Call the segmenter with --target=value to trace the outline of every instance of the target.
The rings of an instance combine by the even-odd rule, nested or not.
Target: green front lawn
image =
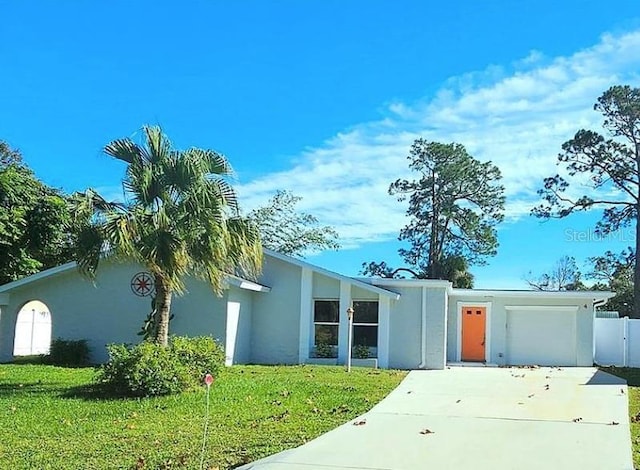
[[[0,365],[0,469],[168,469],[199,468],[205,408],[205,389],[176,396],[145,399],[111,399],[98,396],[90,386],[94,369],[69,369],[48,365]],[[348,375],[341,367],[283,366],[242,366],[224,370],[211,389],[209,433],[205,460],[210,468],[227,469],[303,443],[367,411],[393,389],[405,376],[405,372],[356,369]]]
[[[604,367],[602,370],[625,379],[628,382],[630,427],[631,435],[633,458],[635,468],[640,469],[640,369],[635,368]]]

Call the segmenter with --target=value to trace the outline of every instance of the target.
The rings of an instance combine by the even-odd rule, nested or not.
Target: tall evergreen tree
[[[532,210],[533,214],[542,218],[564,218],[575,212],[603,207],[602,219],[596,224],[596,232],[603,236],[627,226],[635,226],[635,254],[640,246],[640,225],[637,218],[640,213],[640,88],[616,85],[610,88],[599,97],[593,108],[603,115],[603,126],[608,134],[608,138],[595,131],[581,129],[568,141],[562,145],[562,151],[558,157],[558,165],[564,168],[565,175],[558,174],[544,179],[544,186],[539,192],[544,202]],[[640,259],[635,257],[634,264],[633,303],[632,316],[640,319]],[[571,182],[584,186],[585,182],[591,187],[587,194],[573,193]]]

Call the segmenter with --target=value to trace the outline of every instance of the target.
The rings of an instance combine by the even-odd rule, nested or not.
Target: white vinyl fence
[[[640,320],[625,318],[596,318],[594,327],[595,347],[594,362],[600,365],[607,366],[613,365],[617,366],[640,367]]]

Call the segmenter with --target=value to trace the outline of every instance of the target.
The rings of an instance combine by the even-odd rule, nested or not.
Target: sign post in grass
[[[204,382],[206,386],[206,399],[205,418],[203,436],[203,440],[201,454],[200,466],[200,470],[204,469],[204,457],[205,453],[207,436],[209,415],[209,409],[210,387],[214,380],[213,376],[211,374],[207,373],[204,378]]]

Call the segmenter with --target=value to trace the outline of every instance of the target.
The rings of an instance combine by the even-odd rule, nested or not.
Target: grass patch
[[[640,368],[602,367],[601,370],[625,379],[628,383],[630,427],[634,467],[640,470]]]
[[[204,416],[204,389],[173,396],[139,399],[112,399],[100,395],[91,385],[95,372],[89,368],[70,369],[51,366],[0,364],[0,428],[5,430],[0,446],[0,468],[25,469],[175,469],[198,468]],[[357,369],[348,374],[341,367],[303,366],[240,366],[223,370],[211,390],[209,433],[206,461],[210,468],[228,469],[303,443],[367,411],[393,389],[405,376],[405,372]]]

